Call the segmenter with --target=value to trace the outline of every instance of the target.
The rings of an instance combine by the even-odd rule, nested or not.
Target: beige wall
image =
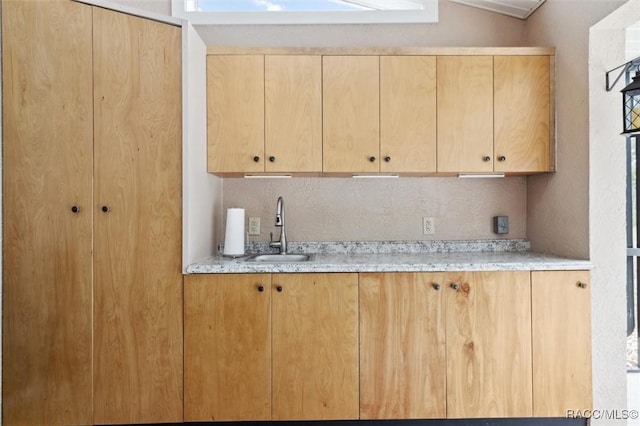
[[[273,227],[277,196],[284,196],[286,208],[286,222],[288,238],[293,241],[359,241],[370,240],[489,239],[498,237],[492,231],[492,216],[507,214],[510,218],[510,233],[504,237],[513,238],[526,238],[525,214],[526,210],[526,178],[519,177],[503,179],[413,178],[385,179],[318,178],[312,179],[226,179],[224,183],[224,208],[235,207],[245,207],[247,217],[262,217],[262,235],[252,240],[269,240],[269,232],[280,235]],[[436,235],[422,235],[422,217],[435,217]]]

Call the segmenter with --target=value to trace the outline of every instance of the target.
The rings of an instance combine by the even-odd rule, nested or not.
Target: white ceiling
[[[494,12],[503,14],[521,19],[527,19],[539,6],[543,4],[545,0],[448,0],[453,2],[475,7]]]

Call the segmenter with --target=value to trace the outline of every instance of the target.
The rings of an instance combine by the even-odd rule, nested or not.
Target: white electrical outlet
[[[435,219],[431,217],[423,217],[423,234],[426,235],[430,235],[435,234]]]
[[[260,218],[258,217],[251,217],[249,218],[248,231],[248,235],[253,236],[259,236],[260,234]]]

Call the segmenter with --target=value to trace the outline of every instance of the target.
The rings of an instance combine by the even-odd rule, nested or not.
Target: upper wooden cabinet
[[[322,142],[321,57],[317,55],[209,55],[207,59],[208,137],[208,169],[212,173],[255,172],[322,172]]]
[[[320,172],[322,168],[322,77],[321,56],[293,55],[267,55],[265,59],[265,123],[264,152],[266,172]]]
[[[215,55],[207,57],[207,97],[208,171],[213,172],[264,172],[264,55]]]
[[[437,99],[438,155],[437,168],[438,172],[493,172],[493,56],[448,56],[437,58]]]
[[[550,64],[550,56],[494,56],[494,121],[495,125],[494,148],[494,171],[499,172],[544,172],[550,170],[550,109],[551,105]]]
[[[481,172],[533,173],[551,171],[550,127],[552,123],[551,112],[551,56],[484,56],[464,56],[438,57],[438,172]]]
[[[436,56],[380,56],[380,172],[413,173],[432,173],[436,171]]]
[[[380,98],[379,75],[379,56],[324,56],[323,61],[323,172],[378,172],[380,158],[379,102]]]
[[[367,49],[355,51],[345,49],[266,49],[210,48],[208,58],[208,106],[209,172],[221,174],[260,173],[322,173],[337,175],[360,173],[392,173],[416,175],[499,172],[521,174],[555,171],[553,99],[553,48],[476,48]]]
[[[533,408],[535,417],[566,417],[568,410],[592,410],[591,308],[590,281],[589,271],[533,271],[532,276],[532,325],[533,375]]]

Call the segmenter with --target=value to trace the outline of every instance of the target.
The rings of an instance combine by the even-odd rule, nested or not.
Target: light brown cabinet
[[[551,171],[551,150],[550,146],[551,106],[550,56],[524,56],[460,56],[438,57],[438,168],[438,172],[478,172],[537,173]]]
[[[444,291],[438,291],[433,284],[440,281],[439,274],[423,273],[361,273],[359,290],[360,316],[360,418],[368,419],[446,418],[446,365]]]
[[[322,171],[322,97],[321,59],[320,55],[209,55],[207,59],[208,137],[208,170],[213,173],[289,172],[310,173]]]
[[[435,418],[531,417],[531,327],[529,271],[510,272],[360,274],[360,293],[361,369],[360,373],[361,417],[374,419]]]
[[[185,364],[184,369],[185,421],[269,420],[271,416],[271,293],[271,276],[267,274],[241,274],[215,275],[189,275],[185,277],[184,290],[184,342]]]
[[[275,274],[269,275],[194,275],[185,277],[185,398],[186,420],[236,420],[259,419],[291,420],[332,419],[358,419],[358,274]],[[232,402],[228,399],[234,395],[240,398]]]
[[[550,162],[551,88],[550,76],[551,56],[494,56],[494,118],[495,122],[494,143],[494,171],[499,172],[515,172],[526,173],[550,171],[551,166]]]
[[[530,417],[532,413],[531,379],[531,292],[529,271],[505,271],[497,272],[446,273],[442,281],[443,289],[447,292],[446,301],[447,405],[447,418],[459,418]]]
[[[472,53],[467,49],[396,49],[392,53],[383,49],[336,52],[330,49],[267,49],[230,49],[212,48],[208,56],[208,104],[209,172],[226,175],[245,173],[323,173],[334,175],[389,173],[416,175],[501,172],[515,174],[554,172],[553,51],[549,49],[475,49]]]
[[[380,97],[379,80],[379,56],[349,56],[323,56],[323,171],[332,173],[371,172],[379,172],[380,151],[379,144],[379,101]]]
[[[532,276],[533,402],[534,417],[567,417],[567,410],[586,410],[592,408],[591,340],[591,315],[590,276],[589,271],[533,271]]]
[[[38,2],[4,1],[2,5],[3,107],[3,258],[3,424],[92,424],[92,293],[91,276],[93,116],[92,111],[92,8],[77,3],[64,1]]]
[[[3,420],[5,424],[68,424],[182,422],[181,212],[181,28],[73,2],[53,1],[43,3],[3,2],[4,144],[6,165],[3,178],[5,211],[3,248],[4,270]],[[139,69],[147,70],[144,79],[137,78]]]
[[[438,153],[437,166],[438,172],[493,172],[493,166],[493,56],[448,56],[437,58],[437,119],[438,135],[437,139]]]
[[[373,173],[377,172],[428,173],[435,172],[436,135],[435,86],[435,57],[411,56],[324,56],[323,61],[323,111],[324,139],[323,146],[324,158],[323,171],[327,173]]]

